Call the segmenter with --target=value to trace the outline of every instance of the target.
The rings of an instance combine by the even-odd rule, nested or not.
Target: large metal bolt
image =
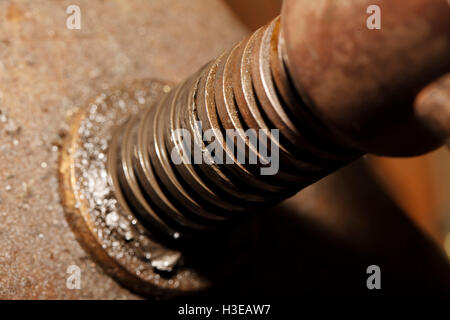
[[[285,67],[279,22],[277,18],[203,68],[183,83],[174,88],[156,104],[148,109],[141,115],[136,115],[118,129],[109,151],[110,173],[115,183],[115,192],[124,193],[122,199],[141,220],[155,232],[168,235],[180,241],[186,236],[212,227],[225,219],[275,203],[293,195],[302,188],[314,182],[355,158],[359,152],[344,148],[333,142],[331,134],[308,110],[292,85]],[[270,152],[273,146],[279,150],[279,167],[274,175],[265,175],[260,172],[266,160],[262,150]],[[204,137],[209,134],[209,141],[214,144],[211,152]],[[193,163],[196,151],[202,154],[197,164]],[[176,165],[173,161],[174,151],[182,161]],[[279,130],[280,138],[276,137],[269,131],[275,128]],[[254,140],[248,130],[254,130]],[[253,164],[249,163],[252,158],[257,161]]]
[[[405,154],[424,152],[443,142],[412,114],[412,103],[418,90],[434,78],[448,71],[450,54],[448,6],[445,0],[437,0],[430,4],[424,0],[398,1],[382,1],[384,30],[365,30],[365,7],[370,1],[356,0],[350,5],[335,1],[288,1],[284,5],[281,21],[277,18],[202,68],[188,79],[171,90],[167,84],[153,80],[137,82],[100,94],[75,117],[60,161],[63,197],[72,226],[83,244],[111,274],[136,291],[147,294],[175,295],[206,289],[210,284],[200,271],[189,265],[179,247],[199,235],[244,212],[251,212],[283,200],[366,152]],[[277,150],[271,159],[279,162],[274,174],[260,174],[269,167],[267,150]],[[418,132],[422,135],[412,145],[400,139]],[[192,159],[200,149],[201,160],[192,164]],[[180,162],[174,162],[173,155],[178,155]],[[427,48],[418,51],[418,43]],[[379,68],[389,69],[381,73]]]

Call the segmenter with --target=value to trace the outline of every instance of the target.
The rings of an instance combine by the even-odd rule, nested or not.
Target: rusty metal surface
[[[286,0],[282,11],[284,32],[289,66],[298,89],[305,93],[313,105],[312,110],[339,136],[340,140],[358,149],[378,154],[391,155],[417,154],[431,150],[442,142],[416,118],[412,110],[415,95],[432,80],[450,71],[450,7],[447,0],[378,1],[377,5],[381,8],[381,30],[369,30],[366,26],[367,8],[374,3],[368,0],[339,1],[327,0],[312,1],[306,0]]]
[[[77,33],[64,29],[66,2],[34,1],[0,2],[0,13],[8,16],[0,28],[1,107],[2,111],[0,169],[0,298],[137,298],[104,274],[80,247],[66,222],[58,197],[56,156],[66,113],[109,85],[136,78],[153,77],[179,81],[238,40],[245,34],[239,23],[225,13],[224,8],[218,1],[85,1],[81,6],[86,8],[85,22],[88,27]],[[289,297],[312,294],[367,294],[365,268],[375,262],[381,263],[386,273],[386,294],[447,294],[450,287],[450,267],[442,252],[416,229],[378,188],[360,162],[321,181],[285,203],[237,226],[222,240],[220,253],[216,241],[197,248],[200,254],[209,253],[202,266],[205,270],[218,261],[225,267],[217,270],[220,284],[214,294],[233,296],[257,295]],[[78,264],[82,270],[82,291],[66,289],[67,265]],[[192,30],[192,37],[186,35],[186,30]],[[186,11],[196,12],[187,18]]]
[[[58,194],[57,171],[57,147],[64,132],[66,117],[74,107],[81,105],[97,92],[128,79],[154,77],[178,82],[245,34],[245,30],[221,2],[208,0],[190,1],[78,1],[82,15],[82,30],[67,30],[66,25],[66,8],[72,1],[0,1],[0,106],[2,121],[0,125],[0,298],[136,298],[103,273],[103,272],[80,247],[66,222]],[[74,264],[82,269],[82,290],[70,290],[66,289],[67,267]]]

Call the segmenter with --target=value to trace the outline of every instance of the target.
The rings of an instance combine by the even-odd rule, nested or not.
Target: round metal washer
[[[117,196],[121,194],[115,192],[107,171],[107,153],[114,129],[125,123],[129,116],[152,106],[162,94],[170,90],[169,85],[164,82],[149,79],[132,82],[99,94],[85,107],[80,109],[73,117],[60,154],[59,165],[60,191],[67,219],[73,231],[81,244],[103,268],[107,273],[132,291],[148,296],[157,297],[172,297],[204,291],[212,285],[203,274],[184,263],[183,253],[165,246],[155,240],[134,216],[129,208],[119,204]],[[161,264],[172,267],[170,271],[160,269]]]

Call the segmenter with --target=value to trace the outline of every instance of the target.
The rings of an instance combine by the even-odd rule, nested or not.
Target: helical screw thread
[[[284,43],[278,17],[216,59],[210,62],[189,78],[162,97],[156,105],[151,106],[142,114],[135,115],[115,132],[108,154],[109,171],[120,204],[130,209],[152,232],[174,239],[182,239],[210,229],[231,218],[278,203],[351,161],[359,155],[357,151],[346,148],[333,141],[333,135],[310,111],[304,99],[294,87],[288,73],[284,51]],[[273,174],[261,174],[268,169],[278,160],[278,170]],[[278,150],[278,156],[271,154],[271,150]],[[174,161],[174,157],[183,161]]]

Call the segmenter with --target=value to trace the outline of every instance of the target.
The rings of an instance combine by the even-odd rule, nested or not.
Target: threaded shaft
[[[360,153],[342,147],[334,143],[329,131],[314,117],[292,85],[285,66],[283,51],[283,43],[278,18],[207,65],[161,98],[159,103],[148,108],[143,115],[134,116],[115,132],[108,155],[109,170],[120,204],[129,208],[151,231],[178,239],[212,228],[222,222],[236,216],[241,212],[251,212],[290,197],[300,190],[356,158]],[[269,154],[261,151],[277,148],[279,156],[279,169],[274,175],[262,175],[261,170],[268,167]],[[173,160],[174,154],[184,161],[176,164]],[[198,155],[201,161],[187,161]],[[252,140],[252,128],[256,134]]]

